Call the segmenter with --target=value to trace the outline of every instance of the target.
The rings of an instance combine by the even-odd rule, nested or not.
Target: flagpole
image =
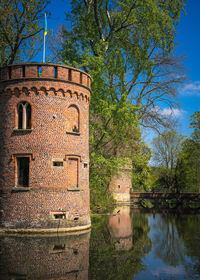
[[[43,63],[45,63],[45,44],[47,32],[47,23],[46,12],[45,15],[45,21],[44,34],[44,38],[43,53]]]
[[[44,39],[43,52],[43,63],[45,63],[45,36],[46,38],[45,33],[44,31]]]

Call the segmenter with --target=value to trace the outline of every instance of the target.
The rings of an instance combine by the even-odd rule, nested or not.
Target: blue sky
[[[188,135],[191,131],[191,129],[188,129],[189,123],[189,117],[196,111],[200,110],[200,73],[199,69],[200,63],[200,0],[189,0],[186,5],[186,11],[187,15],[182,14],[177,30],[177,34],[176,41],[177,45],[176,51],[178,55],[182,55],[186,57],[184,64],[187,70],[188,80],[180,91],[179,101],[182,107],[182,111],[179,116],[180,130],[183,134]]]
[[[199,69],[200,65],[200,0],[188,0],[186,7],[186,15],[182,13],[179,24],[177,28],[177,34],[175,43],[176,47],[175,51],[178,55],[186,57],[184,64],[186,68],[188,79],[185,84],[180,90],[179,100],[181,107],[173,112],[179,122],[178,128],[180,133],[181,133],[187,136],[193,131],[189,128],[189,117],[196,111],[200,110],[200,73]],[[64,0],[52,0],[50,6],[49,4],[48,9],[51,13],[51,17],[48,18],[48,28],[56,31],[58,24],[65,23],[65,11],[70,11],[70,1]],[[166,107],[164,113],[171,113]],[[153,133],[150,138],[153,138]],[[148,143],[150,140],[148,138]]]

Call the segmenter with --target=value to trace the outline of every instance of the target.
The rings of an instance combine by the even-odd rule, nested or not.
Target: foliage
[[[153,147],[152,146],[153,160],[155,164],[155,165],[163,167],[167,169],[174,169],[176,165],[178,156],[181,149],[181,143],[183,139],[183,136],[179,134],[175,131],[164,131],[163,133],[156,138],[154,138],[152,143]]]
[[[177,204],[177,202],[176,198],[174,198],[166,200],[167,204],[168,204],[169,208],[175,208]]]
[[[138,143],[138,146],[136,151],[132,158],[132,162],[133,168],[132,178],[133,190],[142,192],[149,191],[151,187],[150,182],[150,168],[148,164],[149,161],[151,156],[151,152],[148,146],[146,145],[142,142],[142,141]]]
[[[71,30],[67,30],[63,31],[62,46],[63,47],[59,54],[62,60],[71,65],[77,67],[81,67],[86,71],[90,72],[96,65],[101,65],[103,75],[102,78],[107,85],[103,91],[108,94],[113,103],[118,103],[122,101],[129,102],[140,108],[138,115],[140,122],[149,127],[168,126],[166,119],[159,110],[159,103],[164,103],[168,106],[172,107],[176,105],[175,98],[177,85],[181,83],[183,76],[182,69],[180,65],[180,59],[175,57],[171,54],[175,32],[175,28],[179,21],[180,16],[180,12],[184,7],[184,0],[169,0],[163,1],[151,0],[140,0],[136,1],[130,0],[123,1],[119,0],[104,0],[100,1],[94,0],[77,0],[71,2],[72,8],[71,14],[67,14],[67,19],[71,25]],[[102,88],[98,80],[93,79],[93,83],[98,87]],[[88,66],[88,59],[93,61],[93,66]],[[98,97],[102,97],[100,93]]]
[[[36,53],[39,42],[41,43],[39,34],[42,29],[40,25],[40,19],[44,10],[47,5],[47,0],[1,0],[0,5],[0,39],[1,43],[0,52],[0,65],[2,66],[15,63],[22,60],[31,59]]]
[[[188,263],[186,261],[184,265],[187,273],[187,278],[190,279],[199,279],[200,277],[200,253],[199,246],[196,245],[199,244],[200,229],[199,231],[200,219],[200,215],[182,215],[181,218],[177,216],[176,223],[177,227],[180,238],[183,240],[184,244],[185,251],[185,255],[189,256],[191,258],[192,262]]]
[[[106,279],[110,280],[113,279],[120,280],[124,279],[131,280],[137,273],[143,269],[142,258],[150,251],[151,247],[151,242],[148,236],[149,230],[148,221],[146,215],[136,215],[132,221],[132,236],[128,235],[127,238],[132,240],[132,247],[128,250],[120,250],[115,246],[120,241],[120,237],[116,237],[112,235],[112,233],[107,226],[109,222],[109,216],[103,216],[99,217],[98,218],[96,214],[92,222],[93,226],[92,228],[90,244],[90,258],[89,279]],[[122,236],[123,242],[127,239]]]
[[[168,126],[168,122],[158,109],[161,101],[171,107],[176,106],[176,86],[182,82],[183,74],[179,58],[174,57],[172,53],[175,28],[179,21],[181,11],[184,7],[184,0],[171,1],[143,0],[134,1],[130,0],[123,1],[119,0],[76,0],[71,2],[72,12],[66,16],[70,24],[70,30],[62,29],[61,48],[58,52],[59,57],[67,64],[76,67],[80,67],[91,74],[92,80],[92,91],[90,110],[90,141],[91,163],[90,172],[91,200],[94,205],[100,204],[96,201],[108,201],[107,192],[110,177],[115,174],[127,157],[133,161],[133,169],[137,174],[133,174],[133,181],[136,188],[148,189],[148,169],[147,164],[149,155],[142,154],[145,149],[140,137],[140,124],[157,129],[161,126]],[[101,175],[106,176],[102,179]]]
[[[150,208],[150,209],[154,207],[154,205],[150,200],[144,199],[142,200],[140,201],[142,202],[140,202],[142,206],[142,207],[146,208]]]
[[[175,131],[164,131],[163,133],[156,138],[153,139],[153,146],[152,151],[154,164],[160,167],[156,170],[159,171],[158,176],[156,180],[157,181],[153,183],[156,188],[160,187],[164,187],[165,188],[169,191],[177,191],[177,165],[178,157],[182,147],[181,145],[183,138],[183,136],[179,134]]]
[[[191,126],[194,130],[190,138],[186,139],[183,143],[182,151],[179,156],[178,164],[177,169],[177,185],[183,189],[187,191],[190,190],[195,191],[199,191],[200,187],[200,111],[198,111],[193,115],[191,117]]]
[[[90,195],[91,201],[90,206],[92,211],[95,212],[110,212],[114,204],[114,200],[113,200],[112,196],[108,190],[111,174],[113,173],[116,167],[116,160],[118,160],[114,157],[107,157],[107,158],[100,154],[96,154],[95,152],[92,152],[90,158],[91,165],[90,170]]]
[[[200,208],[200,202],[198,201],[191,200],[190,202],[189,200],[189,207],[193,209],[195,209]]]

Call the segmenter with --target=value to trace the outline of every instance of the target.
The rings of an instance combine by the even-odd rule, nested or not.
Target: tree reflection
[[[176,224],[177,219],[175,215],[159,215],[157,214],[154,219],[150,219],[150,222],[153,229],[152,231],[153,233],[152,240],[154,248],[154,253],[156,257],[162,260],[165,264],[173,266],[177,266],[183,263],[184,263],[185,258],[184,253],[184,248],[182,240],[179,237],[179,235]]]
[[[185,268],[188,275],[189,279],[200,279],[200,251],[199,247],[200,239],[200,215],[182,215],[181,219],[177,220],[177,227],[179,234],[180,238],[183,240],[185,247],[184,253],[191,258],[191,263],[185,262]]]
[[[93,225],[96,225],[92,228],[90,247],[90,260],[89,279],[91,280],[95,279],[100,280],[104,279],[109,280],[113,279],[118,280],[132,280],[135,275],[144,268],[142,263],[142,259],[151,248],[151,242],[148,237],[149,229],[147,216],[141,214],[135,215],[130,219],[130,215],[128,211],[128,216],[124,213],[127,211],[120,210],[120,211],[113,220],[111,217],[111,221],[109,224],[109,217],[103,216],[96,216],[93,220]],[[125,221],[127,224],[127,230],[126,227]],[[118,224],[118,217],[120,221]],[[129,243],[131,239],[132,244]]]

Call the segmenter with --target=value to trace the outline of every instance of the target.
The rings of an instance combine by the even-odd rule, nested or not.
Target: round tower
[[[90,76],[81,70],[61,65],[49,64],[29,63],[8,66],[0,69],[0,169],[0,201],[1,229],[11,230],[16,229],[23,231],[30,230],[62,231],[84,229],[90,227],[89,202],[89,114],[90,92]]]

